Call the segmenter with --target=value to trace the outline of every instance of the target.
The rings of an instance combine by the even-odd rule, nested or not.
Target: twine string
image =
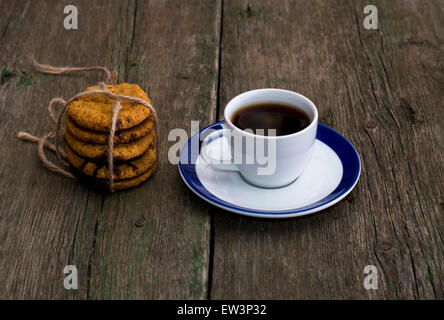
[[[114,191],[114,184],[113,173],[114,171],[113,166],[114,168],[113,159],[113,153],[114,139],[116,128],[116,123],[118,115],[122,107],[121,103],[119,99],[114,100],[114,101],[112,105],[112,114],[111,127],[109,136],[108,141],[108,171],[109,187],[112,192]]]
[[[82,97],[100,94],[113,99],[112,108],[112,113],[107,151],[109,188],[112,193],[114,190],[114,159],[113,155],[116,126],[118,116],[122,107],[122,100],[131,101],[149,108],[154,119],[154,130],[157,126],[157,116],[156,111],[152,105],[146,101],[137,97],[115,94],[108,90],[104,81],[97,84],[100,89],[91,90],[79,93],[74,96],[67,101],[62,98],[55,98],[51,99],[48,105],[48,113],[50,117],[55,123],[55,128],[54,132],[47,133],[43,137],[39,138],[25,132],[19,132],[17,136],[19,139],[38,143],[38,155],[45,167],[52,171],[72,179],[76,179],[76,177],[66,170],[58,166],[47,159],[44,150],[45,147],[55,152],[59,161],[68,169],[70,164],[66,161],[66,155],[60,146],[60,141],[64,133],[62,129],[62,123],[65,118],[68,107],[71,102]],[[104,67],[56,67],[40,64],[31,57],[30,58],[35,68],[39,71],[52,74],[60,74],[66,72],[100,70],[104,71],[107,76],[107,83],[113,81],[117,81],[117,72],[113,71],[112,73]],[[57,118],[54,110],[55,104],[60,104],[64,107]],[[54,145],[46,140],[50,138],[54,138]]]
[[[64,99],[60,98],[52,98],[54,99],[50,100],[48,107],[48,113],[51,119],[56,123],[57,121],[57,119],[54,111],[53,108],[55,104],[59,103],[65,106],[66,102]]]
[[[18,132],[18,138],[22,140],[30,141],[38,143],[38,155],[45,167],[52,171],[72,179],[76,179],[71,173],[60,167],[48,160],[44,151],[44,147],[45,147],[55,152],[56,146],[46,140],[55,136],[54,132],[49,133],[40,138],[29,134],[25,132]],[[62,155],[66,158],[65,154],[62,150]]]
[[[35,69],[41,72],[51,74],[59,74],[80,71],[91,71],[98,70],[103,71],[106,75],[106,83],[114,83],[117,81],[118,73],[115,71],[111,72],[105,67],[101,66],[79,67],[56,67],[48,65],[38,63],[33,57],[29,55],[28,57],[32,63]]]
[[[38,145],[38,155],[40,159],[45,166],[52,171],[72,179],[76,179],[71,173],[47,160],[44,150],[44,146],[47,139],[49,138],[53,138],[54,136],[54,132],[49,132],[51,133],[46,134],[39,140]],[[57,151],[57,146],[55,148]]]

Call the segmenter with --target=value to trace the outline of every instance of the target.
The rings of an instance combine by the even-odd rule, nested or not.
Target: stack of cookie
[[[71,166],[75,175],[88,183],[101,188],[109,186],[108,177],[108,143],[112,111],[113,99],[100,94],[78,98],[69,104],[66,117],[65,148],[67,159]],[[113,153],[114,163],[113,177],[115,190],[126,189],[137,185],[146,180],[153,174],[156,164],[156,153],[154,124],[155,120],[153,115],[149,108],[135,102],[123,100],[121,109],[116,122]],[[138,85],[123,83],[115,85],[107,85],[107,90],[115,94],[137,97],[151,103],[145,92]],[[97,85],[86,89],[86,91],[98,89]]]

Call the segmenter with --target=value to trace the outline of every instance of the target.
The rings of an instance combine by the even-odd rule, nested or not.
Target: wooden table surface
[[[3,151],[0,162],[0,298],[65,299],[313,299],[405,299],[444,298],[444,200],[443,196],[444,4],[442,0],[374,0],[379,15],[379,30],[366,30],[363,26],[365,1],[246,1],[240,0],[172,1],[70,1],[79,8],[78,30],[64,30],[63,1],[20,1],[0,0],[0,67],[2,71],[0,90],[0,138]],[[175,128],[190,130],[191,120],[200,121],[201,128],[222,119],[224,107],[231,98],[245,91],[265,87],[276,87],[297,91],[310,98],[318,106],[321,122],[334,128],[350,140],[358,150],[362,161],[362,173],[356,188],[344,201],[316,215],[280,221],[266,221],[239,216],[211,206],[194,195],[182,182],[177,167],[168,161],[168,149],[177,142],[168,140],[168,132]],[[20,129],[39,136],[51,129],[51,122],[46,112],[47,102],[54,97],[68,98],[103,79],[103,74],[97,72],[52,76],[36,72],[25,57],[31,53],[40,62],[60,66],[105,66],[119,72],[119,82],[138,83],[153,100],[160,118],[159,164],[156,175],[139,187],[111,195],[93,191],[80,184],[46,170],[38,159],[35,144],[20,141],[15,137]],[[64,267],[71,264],[78,268],[79,289],[67,290],[63,287]],[[363,285],[365,265],[376,265],[379,277],[378,290],[366,290]]]

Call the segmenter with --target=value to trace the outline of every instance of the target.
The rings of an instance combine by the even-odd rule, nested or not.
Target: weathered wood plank
[[[176,128],[190,129],[190,120],[201,121],[202,125],[210,124],[216,115],[216,92],[220,13],[219,1],[206,2],[194,1],[181,2],[175,1],[162,1],[146,2],[136,1],[128,10],[133,16],[130,42],[127,48],[127,59],[123,67],[126,71],[122,80],[140,84],[147,92],[158,111],[160,135],[158,150],[158,171],[149,181],[135,189],[104,197],[100,214],[90,209],[80,223],[75,243],[73,261],[89,272],[88,291],[76,291],[78,298],[136,299],[147,298],[183,298],[204,299],[207,295],[209,252],[209,225],[208,206],[190,193],[181,181],[177,168],[168,162],[168,149],[174,142],[166,141],[170,130]]]
[[[102,196],[90,194],[87,188],[44,169],[37,156],[36,145],[19,141],[16,137],[18,131],[23,130],[40,136],[52,129],[52,124],[46,112],[47,104],[52,97],[60,96],[68,98],[88,85],[104,79],[103,74],[97,73],[62,76],[50,76],[36,73],[26,59],[25,54],[33,54],[38,60],[56,65],[113,65],[120,58],[104,48],[111,48],[115,26],[106,21],[119,20],[119,8],[108,3],[98,2],[87,12],[81,13],[79,31],[68,31],[63,28],[63,2],[17,1],[12,4],[6,1],[0,5],[10,11],[2,27],[0,64],[3,76],[0,88],[0,137],[4,153],[0,161],[0,175],[2,182],[0,197],[0,285],[2,298],[25,298],[56,299],[63,296],[63,269],[70,261],[78,223],[86,209],[93,206],[100,208]],[[93,33],[87,30],[101,24],[101,29]],[[76,4],[81,8],[87,6],[87,0]]]
[[[13,3],[5,20],[0,20],[0,36],[2,47],[1,70],[12,70],[13,76],[5,76],[0,87],[0,120],[1,140],[5,153],[0,161],[0,175],[2,179],[0,210],[0,285],[2,298],[96,299],[101,298],[205,298],[207,293],[209,246],[209,223],[206,205],[192,195],[181,182],[176,167],[167,162],[168,147],[167,134],[171,128],[190,128],[190,119],[202,121],[202,126],[212,122],[216,113],[216,94],[220,9],[219,1],[202,3],[196,2],[156,1],[100,2],[74,1],[79,10],[79,31],[63,30],[63,3],[27,1]],[[42,134],[50,128],[50,121],[46,115],[46,103],[54,96],[69,97],[87,86],[103,79],[102,74],[84,74],[60,76],[44,76],[33,71],[23,56],[32,52],[39,61],[56,65],[103,65],[119,71],[119,80],[139,83],[148,92],[159,112],[161,137],[159,141],[159,166],[155,177],[138,188],[113,195],[101,194],[45,170],[38,160],[35,145],[19,142],[15,137],[17,130],[24,129],[35,134]],[[63,290],[63,266],[75,264],[79,272],[79,290]]]
[[[223,16],[221,91],[220,118],[227,102],[240,92],[263,87],[278,87],[297,91],[312,99],[320,111],[320,120],[341,132],[358,148],[363,164],[361,179],[353,193],[344,201],[320,214],[305,218],[283,221],[262,221],[240,217],[214,209],[214,261],[211,299],[237,298],[396,298],[444,298],[444,242],[442,158],[443,74],[442,54],[444,33],[443,1],[374,1],[379,10],[379,31],[365,31],[362,26],[365,1],[285,1],[224,1]],[[378,290],[365,290],[363,285],[365,265],[376,265],[380,278]]]

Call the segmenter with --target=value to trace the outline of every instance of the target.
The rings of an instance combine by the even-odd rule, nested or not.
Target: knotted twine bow
[[[77,179],[75,176],[65,169],[55,164],[47,159],[44,150],[45,147],[55,152],[59,161],[67,168],[69,168],[69,164],[66,159],[66,155],[59,145],[61,138],[64,134],[62,127],[62,123],[70,103],[75,100],[82,97],[98,94],[104,95],[114,100],[112,104],[112,113],[107,152],[109,190],[114,193],[114,179],[113,175],[114,169],[113,152],[117,118],[122,107],[121,101],[124,100],[135,102],[149,108],[154,117],[155,129],[157,125],[157,118],[156,111],[152,105],[145,100],[135,97],[115,94],[107,90],[106,86],[104,82],[98,82],[98,89],[82,92],[74,96],[67,101],[62,98],[54,98],[49,102],[48,109],[49,116],[55,123],[55,130],[44,135],[40,138],[25,132],[19,132],[17,136],[19,139],[36,142],[38,143],[38,155],[44,166],[50,170],[69,178]],[[118,75],[116,71],[110,72],[107,68],[99,66],[85,67],[56,67],[40,64],[33,58],[29,57],[34,66],[38,71],[51,74],[59,74],[77,71],[86,71],[101,70],[107,75],[106,83],[116,83]],[[63,105],[63,109],[57,118],[53,109],[54,105],[58,103]],[[47,141],[50,138],[55,138],[54,144]]]

